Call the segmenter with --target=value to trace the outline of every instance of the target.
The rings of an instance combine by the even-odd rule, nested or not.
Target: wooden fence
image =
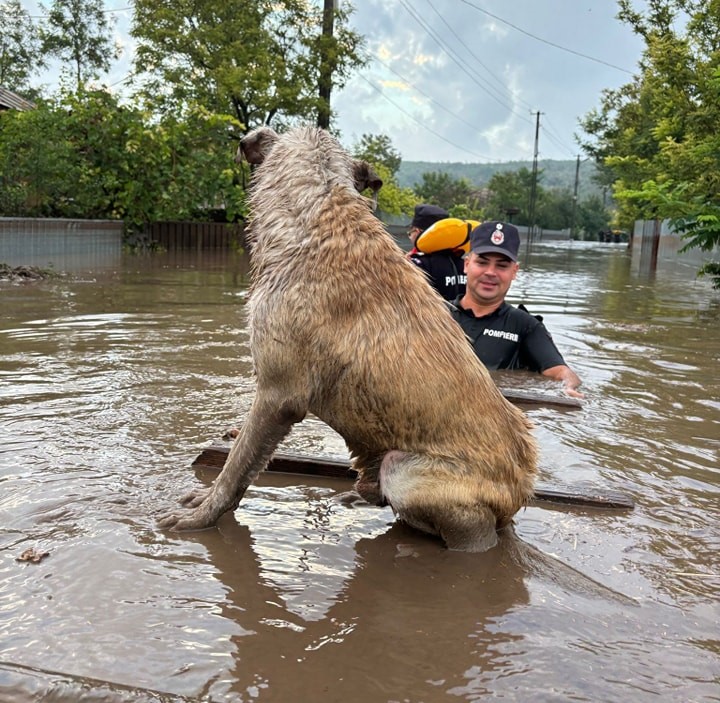
[[[0,262],[13,266],[37,266],[43,268],[52,267],[66,271],[85,270],[114,267],[119,264],[122,250],[123,225],[122,221],[57,219],[49,218],[0,218]]]
[[[244,233],[244,223],[227,223],[171,221],[167,222],[157,222],[148,224],[145,229],[145,236],[168,250],[177,249],[227,249],[245,246]]]
[[[128,233],[122,221],[80,220],[40,218],[0,218],[0,262],[23,264],[44,265],[51,261],[69,256],[89,256],[97,252],[112,259],[119,257],[123,243],[131,248],[136,247],[142,248],[155,243],[166,251],[185,250],[223,250],[228,251],[247,248],[244,222],[235,223],[170,221],[147,223],[140,232]],[[408,250],[411,244],[407,236],[407,225],[384,225],[402,249]]]

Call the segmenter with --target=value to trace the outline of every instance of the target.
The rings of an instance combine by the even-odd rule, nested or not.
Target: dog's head
[[[253,130],[241,139],[236,158],[237,163],[244,160],[253,165],[260,165],[268,155],[279,138],[277,133],[271,127],[263,126]],[[373,194],[373,200],[377,205],[377,194],[383,184],[382,180],[367,161],[352,159],[352,167],[354,184],[357,191],[361,193],[369,188]]]

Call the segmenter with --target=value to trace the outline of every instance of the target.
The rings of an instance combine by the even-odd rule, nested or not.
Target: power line
[[[494,14],[474,4],[468,0],[459,0],[463,3],[485,14],[540,42],[569,53],[573,54],[582,58],[602,64],[633,76],[633,72],[598,58],[590,56],[550,41],[533,34]]]
[[[470,55],[500,86],[503,91],[508,92],[506,84],[491,71],[462,39],[458,34],[448,23],[442,15],[434,6],[430,0],[427,0],[427,3],[451,33],[455,39],[463,46]],[[532,105],[519,98],[520,102],[530,109],[532,109]]]
[[[457,58],[457,53],[446,45],[439,37],[436,32],[429,27],[427,23],[420,18],[415,10],[411,9],[405,1],[401,0],[401,5],[450,58],[458,66],[478,85],[490,96],[511,112],[527,123],[532,124],[530,120],[518,113],[502,99],[497,97],[496,89],[486,83],[482,86],[474,75],[470,74],[463,64]],[[434,6],[431,0],[426,0],[429,6],[451,33],[455,40],[464,47],[467,51],[487,72],[494,81],[501,82],[475,54],[470,48],[458,35]],[[543,131],[551,142],[571,156],[575,156],[576,150],[569,147],[562,137],[556,132],[554,136],[543,127]],[[410,82],[385,64],[388,68],[422,94],[420,90]],[[518,101],[529,106],[529,104],[517,96]],[[466,121],[456,115],[454,116],[468,125]],[[503,18],[496,17],[501,22]],[[519,28],[515,28],[519,31],[524,31]],[[539,37],[532,36],[542,41]],[[476,9],[480,9],[470,3]],[[490,88],[496,93],[490,92]]]
[[[406,84],[408,85],[439,108],[441,109],[474,130],[481,131],[477,126],[470,123],[461,116],[453,112],[444,105],[430,96],[401,74],[389,65],[377,57],[374,57],[375,60],[398,77]]]
[[[132,70],[122,78],[109,84],[108,87],[112,87],[126,82],[130,80],[138,75],[135,70]]]
[[[511,105],[509,105],[490,91],[489,87],[479,82],[478,78],[471,73],[456,56],[454,51],[450,49],[439,39],[434,31],[430,29],[426,22],[420,18],[414,10],[409,7],[405,0],[399,0],[402,6],[425,31],[440,47],[457,66],[477,85],[488,95],[513,114],[525,121],[529,123],[530,121],[521,114],[516,112]]]
[[[502,85],[503,90],[508,90],[500,79],[488,68],[472,50],[453,29],[438,10],[436,9],[431,0],[426,0],[428,4],[433,11],[450,32],[456,41],[464,47],[473,59],[477,61],[497,83]],[[554,136],[546,131],[543,124],[543,130],[554,144],[572,156],[576,154],[576,150],[569,147],[556,131]],[[518,96],[518,100],[532,110],[534,109],[531,105]],[[424,27],[429,34],[442,46],[436,35],[435,36],[425,27]],[[506,104],[501,102],[505,107],[509,107]],[[508,108],[513,112],[512,108]],[[529,120],[524,120],[529,123]]]
[[[379,88],[372,83],[366,76],[359,75],[365,82],[395,107],[421,127],[446,143],[462,151],[478,158],[492,162],[497,162],[498,160],[486,155],[479,154],[457,144],[447,139],[418,120],[410,113],[403,108],[396,102],[388,96]]]
[[[542,126],[545,131],[548,127],[550,131],[547,135],[552,139],[554,133],[554,137],[558,140],[554,142],[559,146],[564,149],[570,154],[575,157],[577,149],[573,148],[567,146],[564,141],[563,137],[561,137],[557,129],[550,121],[550,120],[546,118],[546,125]]]
[[[460,115],[456,114],[444,105],[430,96],[419,88],[405,77],[389,65],[377,57],[374,57],[375,60],[402,80],[403,82],[411,87],[421,95],[451,116],[477,132],[483,131],[476,125],[472,124],[466,120]]]
[[[543,125],[541,125],[541,129],[544,135],[558,147],[563,150],[567,152],[572,156],[576,155],[576,150],[574,151],[568,148],[565,143],[561,141],[554,135]]]

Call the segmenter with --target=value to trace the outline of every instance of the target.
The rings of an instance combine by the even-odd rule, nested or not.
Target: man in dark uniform
[[[413,245],[409,258],[413,263],[424,271],[430,283],[446,300],[451,301],[465,293],[465,278],[463,257],[464,251],[447,249],[431,253],[424,253],[415,247],[416,240],[423,232],[436,222],[449,217],[447,211],[435,205],[419,204],[415,208],[408,235]]]
[[[563,383],[565,390],[570,396],[583,397],[577,389],[581,382],[580,378],[568,367],[542,322],[523,309],[516,308],[505,302],[505,297],[518,271],[517,257],[520,243],[518,229],[511,224],[491,221],[480,225],[471,232],[470,250],[465,259],[465,272],[467,276],[467,291],[456,298],[451,306],[451,314],[468,336],[478,356],[488,369],[525,369],[537,372]]]

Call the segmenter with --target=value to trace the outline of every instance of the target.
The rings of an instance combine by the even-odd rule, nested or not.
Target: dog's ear
[[[356,160],[353,165],[353,174],[355,187],[358,192],[362,193],[367,188],[371,188],[375,197],[383,184],[383,181],[367,162]]]
[[[249,164],[261,164],[278,138],[277,133],[270,127],[264,126],[253,130],[241,139],[235,160],[239,163],[244,158]]]

